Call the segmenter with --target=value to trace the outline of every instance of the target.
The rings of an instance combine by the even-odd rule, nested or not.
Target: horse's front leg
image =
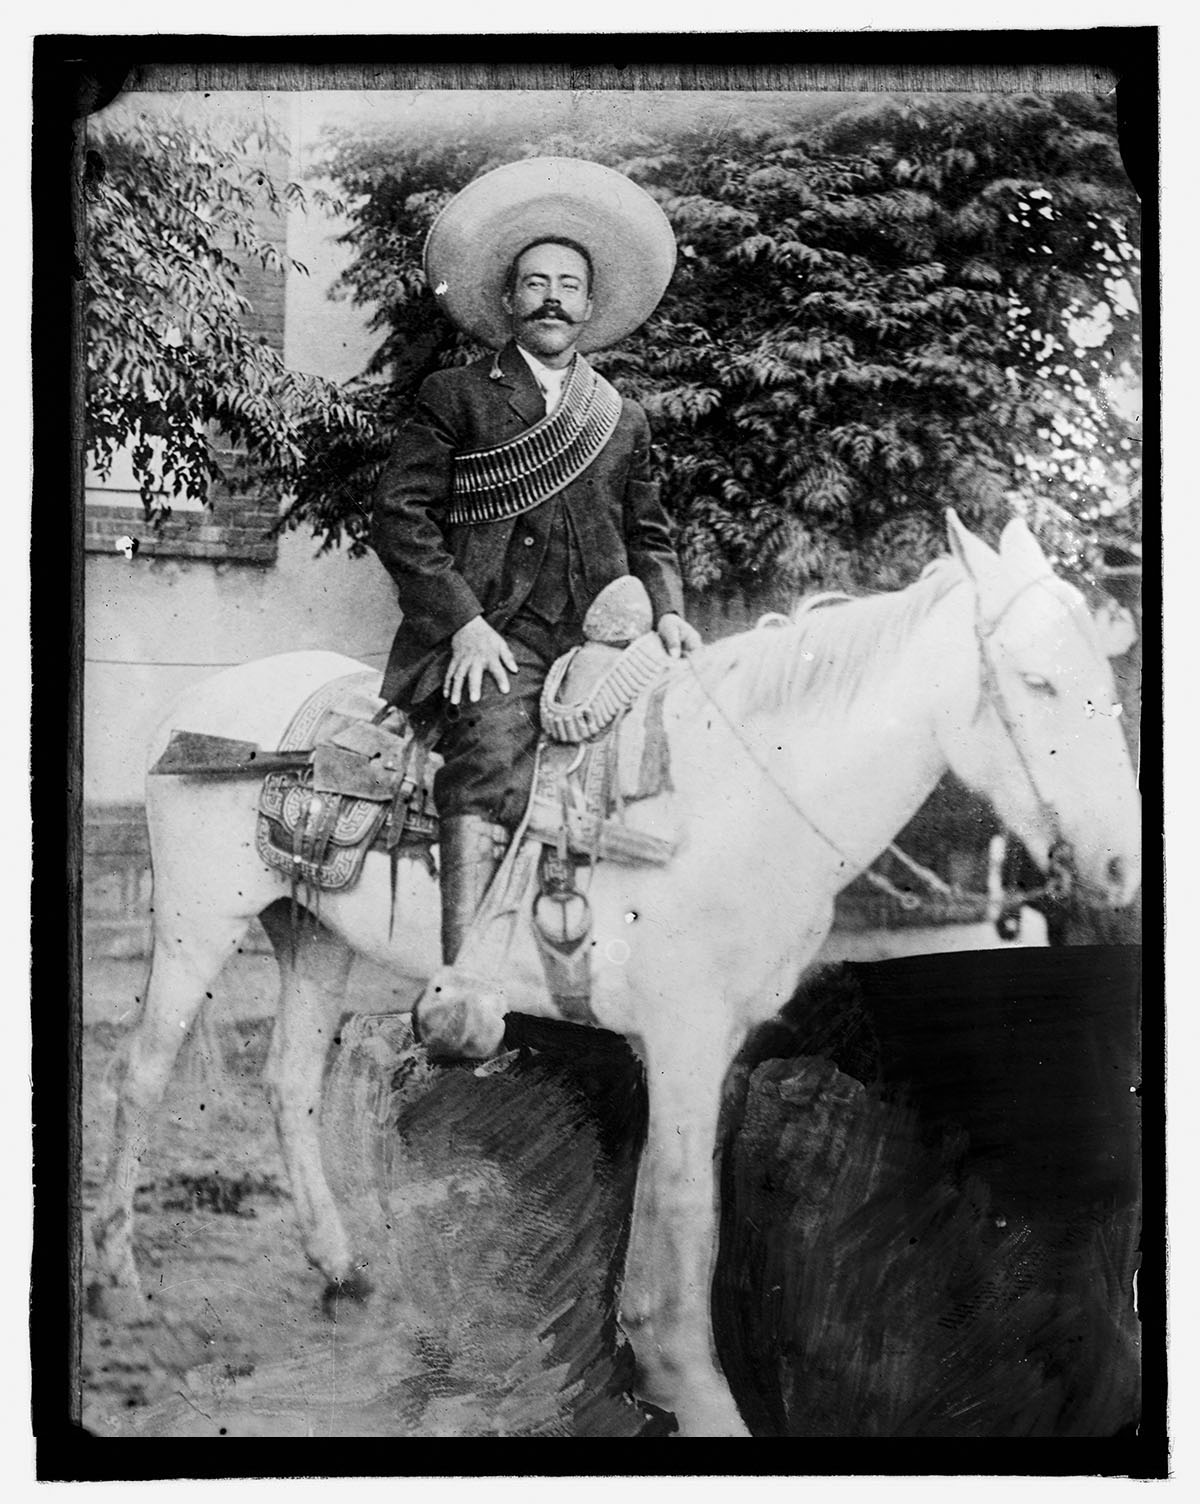
[[[648,1139],[639,1170],[619,1320],[632,1344],[638,1368],[638,1393],[644,1398],[675,1413],[682,1436],[749,1436],[715,1357],[710,1306],[718,1229],[715,1159],[718,1119],[725,1076],[743,1032],[725,1033],[725,1019],[713,1028],[713,1015],[698,1007],[673,1038],[642,1038],[641,1045],[649,1093]]]
[[[260,916],[272,942],[281,973],[279,1003],[264,1076],[306,1255],[328,1282],[326,1301],[338,1295],[360,1298],[370,1290],[358,1267],[324,1170],[319,1132],[324,1066],[336,1030],[346,982],[353,956],[348,946],[308,915],[298,914],[293,928],[287,904],[279,903]]]

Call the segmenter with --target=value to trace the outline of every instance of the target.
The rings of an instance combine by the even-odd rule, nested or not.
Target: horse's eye
[[[1034,694],[1053,698],[1057,693],[1055,687],[1043,676],[1033,673],[1024,673],[1022,678],[1025,685]]]

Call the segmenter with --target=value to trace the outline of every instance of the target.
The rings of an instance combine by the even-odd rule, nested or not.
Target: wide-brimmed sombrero
[[[593,162],[575,158],[537,157],[504,165],[471,182],[438,215],[425,242],[425,276],[446,313],[460,328],[495,349],[511,338],[511,327],[502,300],[506,274],[516,254],[542,237],[566,237],[586,247],[593,261],[593,317],[580,336],[577,347],[584,352],[613,345],[642,324],[657,306],[670,280],[676,256],[675,236],[663,211],[643,189],[622,173]]]

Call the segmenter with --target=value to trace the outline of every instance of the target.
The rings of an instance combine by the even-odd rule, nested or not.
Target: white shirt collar
[[[544,398],[547,416],[553,412],[560,402],[564,386],[572,368],[573,362],[562,368],[552,368],[547,366],[518,343],[516,347],[528,366]]]

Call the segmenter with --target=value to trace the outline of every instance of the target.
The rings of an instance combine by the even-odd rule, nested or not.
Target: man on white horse
[[[582,354],[615,343],[640,326],[661,300],[676,260],[674,235],[658,204],[628,178],[597,163],[540,157],[507,165],[471,183],[440,213],[425,243],[425,277],[456,325],[497,352],[466,367],[437,371],[421,385],[412,421],[400,432],[375,494],[372,544],[395,581],[403,614],[383,683],[382,696],[437,733],[443,764],[434,786],[439,813],[443,961],[452,963],[529,797],[543,680],[555,659],[579,642],[586,610],[607,584],[630,573],[645,585],[658,634],[673,657],[696,649],[701,637],[684,619],[680,567],[650,467],[649,425],[641,406],[620,396]]]

